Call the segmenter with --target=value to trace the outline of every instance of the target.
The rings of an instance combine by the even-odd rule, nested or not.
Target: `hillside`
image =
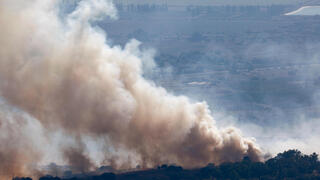
[[[111,172],[93,176],[87,175],[79,175],[76,177],[67,177],[61,178],[49,176],[44,176],[38,180],[124,180],[128,179],[133,180],[146,180],[157,179],[166,180],[173,179],[177,180],[181,179],[186,180],[223,179],[291,179],[320,179],[320,163],[317,154],[305,155],[297,150],[290,150],[280,153],[275,157],[270,159],[263,163],[261,162],[253,162],[247,156],[240,162],[228,163],[224,163],[218,166],[209,163],[206,167],[195,169],[183,169],[182,167],[171,165],[163,165],[153,169],[130,172],[115,174]],[[14,180],[31,180],[26,178],[14,178]]]

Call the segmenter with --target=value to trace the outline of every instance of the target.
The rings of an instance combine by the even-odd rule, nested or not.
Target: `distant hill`
[[[303,3],[301,4],[311,6],[320,5],[320,0],[306,0],[301,2]]]

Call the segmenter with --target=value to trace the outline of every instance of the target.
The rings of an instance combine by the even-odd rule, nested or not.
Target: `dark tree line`
[[[164,11],[168,11],[168,6],[165,4],[160,5],[150,4],[139,4],[137,5],[133,4],[125,5],[121,4],[117,4],[117,9],[120,11],[137,12],[143,13],[144,12],[151,12]]]
[[[262,6],[256,5],[238,6],[234,6],[229,5],[225,6],[188,6],[186,7],[186,11],[191,13],[191,15],[196,16],[202,14],[215,15],[215,17],[224,16],[233,16],[236,14],[242,16],[256,16],[254,17],[260,16],[264,17],[263,16],[267,17],[270,16],[281,15],[288,11],[287,8],[292,8],[291,6],[279,5]]]
[[[316,153],[309,155],[305,155],[297,150],[290,150],[280,153],[275,157],[263,162],[252,162],[249,157],[244,157],[241,162],[228,163],[224,163],[217,166],[213,164],[209,164],[205,167],[201,168],[188,170],[178,166],[173,166],[163,165],[151,170],[147,170],[131,172],[121,174],[107,173],[97,176],[90,176],[76,177],[67,179],[63,179],[56,177],[48,176],[40,178],[39,180],[123,180],[127,179],[134,180],[176,180],[194,180],[217,179],[257,179],[265,180],[290,179],[313,180],[320,179],[320,162]],[[16,178],[13,180],[32,180],[25,178]]]

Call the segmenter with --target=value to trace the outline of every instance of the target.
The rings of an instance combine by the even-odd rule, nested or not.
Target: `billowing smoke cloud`
[[[88,138],[100,145],[93,150],[102,152],[103,162],[108,162],[119,167],[135,164],[139,164],[143,167],[150,167],[163,163],[174,163],[188,167],[204,165],[209,162],[220,163],[224,161],[236,161],[247,155],[256,160],[260,159],[261,152],[253,139],[243,137],[237,128],[217,128],[205,102],[199,103],[193,103],[186,97],[173,95],[143,78],[142,63],[150,56],[139,50],[139,42],[131,41],[123,48],[116,46],[112,47],[107,44],[104,32],[91,24],[107,15],[113,18],[116,17],[116,11],[110,2],[101,0],[84,0],[79,2],[77,8],[71,13],[61,18],[57,4],[49,0],[34,0],[30,1],[16,0],[1,0],[0,5],[0,92],[5,108],[1,108],[1,112],[8,111],[6,115],[0,116],[0,136],[1,140],[0,155],[0,176],[5,177],[24,174],[31,171],[26,166],[35,165],[50,155],[51,151],[45,151],[42,146],[51,147],[53,142],[52,134],[59,132],[60,140],[56,148],[62,158],[68,163],[80,171],[87,171],[96,165],[92,156],[90,149],[86,144]],[[29,125],[37,130],[29,129]]]

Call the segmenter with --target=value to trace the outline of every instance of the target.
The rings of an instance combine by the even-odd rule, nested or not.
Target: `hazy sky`
[[[114,0],[114,2],[119,2],[133,4],[161,4],[166,3],[169,5],[262,5],[281,4],[296,4],[300,3],[307,2],[306,0]]]

